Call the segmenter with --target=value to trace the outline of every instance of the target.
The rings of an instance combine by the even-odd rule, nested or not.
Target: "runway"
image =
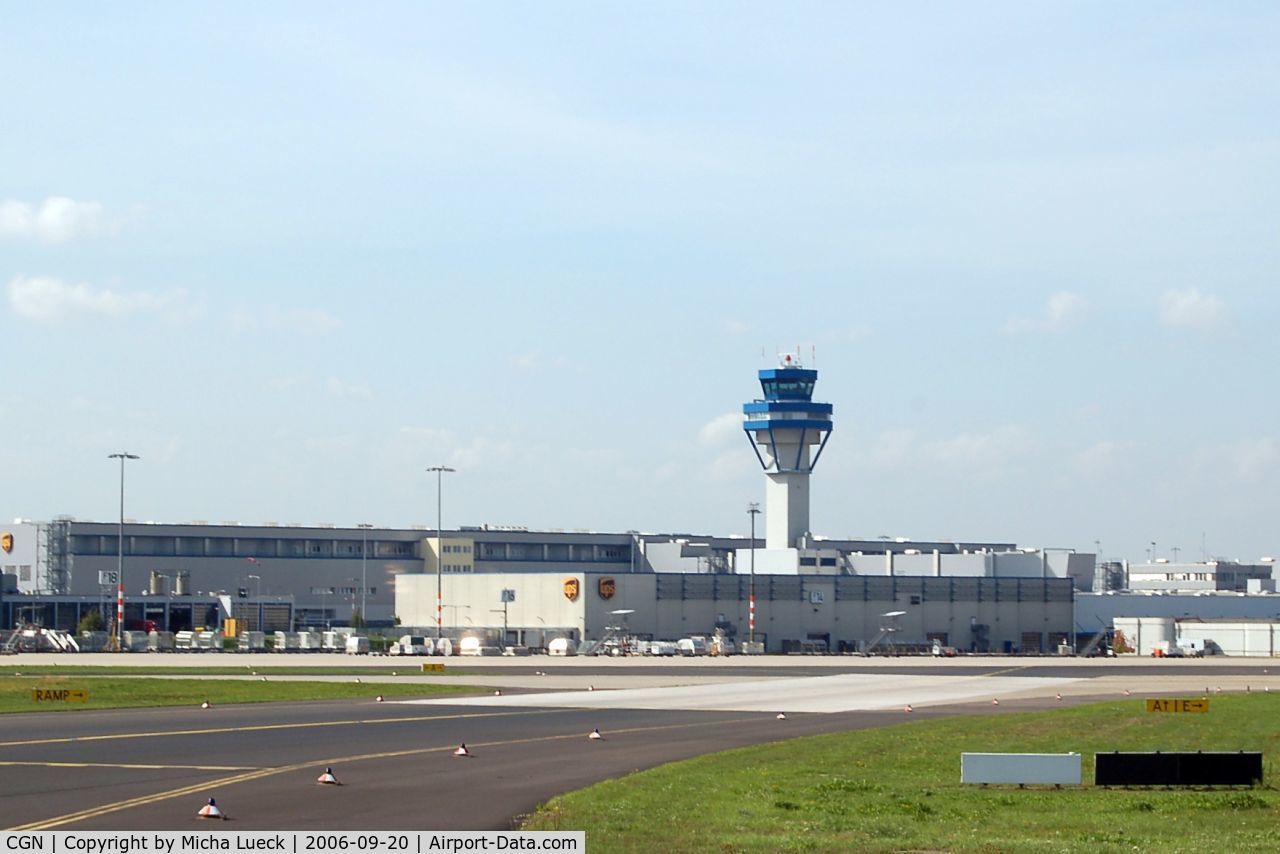
[[[1280,690],[1268,662],[1188,662],[1189,667],[1151,667],[1139,661],[1121,669],[1103,663],[983,662],[975,674],[973,663],[860,664],[852,673],[799,661],[790,666],[694,666],[583,662],[559,667],[527,660],[481,667],[452,681],[505,682],[502,697],[482,688],[474,698],[380,703],[357,701],[6,715],[0,743],[0,828],[20,829],[141,830],[395,830],[504,829],[552,795],[674,760],[798,736],[856,729],[955,714],[999,715],[1104,697],[1210,690]],[[231,822],[203,824],[194,815],[208,797],[215,797]],[[314,780],[331,765],[342,786],[320,786]],[[465,741],[475,757],[454,759],[451,751]],[[591,742],[586,735],[598,726],[606,739]],[[902,702],[913,702],[916,712],[904,717]],[[395,677],[434,682],[438,676]],[[595,683],[618,683],[616,691]]]

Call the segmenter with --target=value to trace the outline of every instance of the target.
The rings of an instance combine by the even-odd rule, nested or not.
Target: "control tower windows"
[[[762,388],[766,398],[799,398],[810,399],[813,393],[814,381],[762,380]]]

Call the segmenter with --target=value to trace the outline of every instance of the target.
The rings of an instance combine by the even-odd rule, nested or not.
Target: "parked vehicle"
[[[351,655],[367,655],[370,651],[370,647],[369,638],[365,636],[351,635],[346,638],[345,645],[345,653]]]
[[[413,635],[404,635],[390,645],[388,649],[388,655],[397,656],[420,656],[431,655],[433,651],[433,640],[425,636]]]
[[[577,645],[571,638],[559,637],[551,640],[548,644],[548,654],[551,656],[571,656],[576,655],[577,649]]]
[[[649,644],[648,654],[653,656],[668,657],[677,655],[679,651],[675,642],[667,641],[654,641]]]
[[[681,638],[677,643],[677,648],[680,655],[687,656],[704,656],[708,654],[708,647],[706,638],[699,636]]]

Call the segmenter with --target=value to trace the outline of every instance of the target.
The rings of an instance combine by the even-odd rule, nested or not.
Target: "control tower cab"
[[[797,357],[784,353],[778,367],[758,371],[764,399],[743,404],[744,429],[766,474],[766,549],[794,549],[799,547],[801,538],[809,532],[809,478],[831,433],[833,405],[811,400],[818,371],[803,368]]]

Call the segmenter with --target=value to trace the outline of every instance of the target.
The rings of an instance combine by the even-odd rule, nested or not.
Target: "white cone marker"
[[[471,757],[472,755],[464,743],[463,743],[452,753],[456,757]]]
[[[601,734],[598,728],[596,728],[589,734],[588,738],[591,740],[603,740],[604,737]]]
[[[317,778],[317,783],[331,785],[341,785],[333,774],[331,767],[326,767],[325,771]]]
[[[998,698],[993,698],[992,703],[993,706],[999,706],[1000,704]]]
[[[781,712],[776,715],[776,719],[781,721],[782,720],[786,720],[787,716],[783,712],[782,714]]]
[[[206,805],[197,812],[197,817],[203,819],[223,819],[224,815],[217,806],[214,798],[209,798]]]
[[[376,702],[380,703],[384,702],[384,697],[381,695],[377,695],[376,698]]]
[[[201,705],[202,710],[203,709],[207,709],[211,708],[211,704],[207,701],[203,701]]]
[[[911,704],[907,704],[904,709],[905,714],[906,713],[912,713],[914,710]]]

